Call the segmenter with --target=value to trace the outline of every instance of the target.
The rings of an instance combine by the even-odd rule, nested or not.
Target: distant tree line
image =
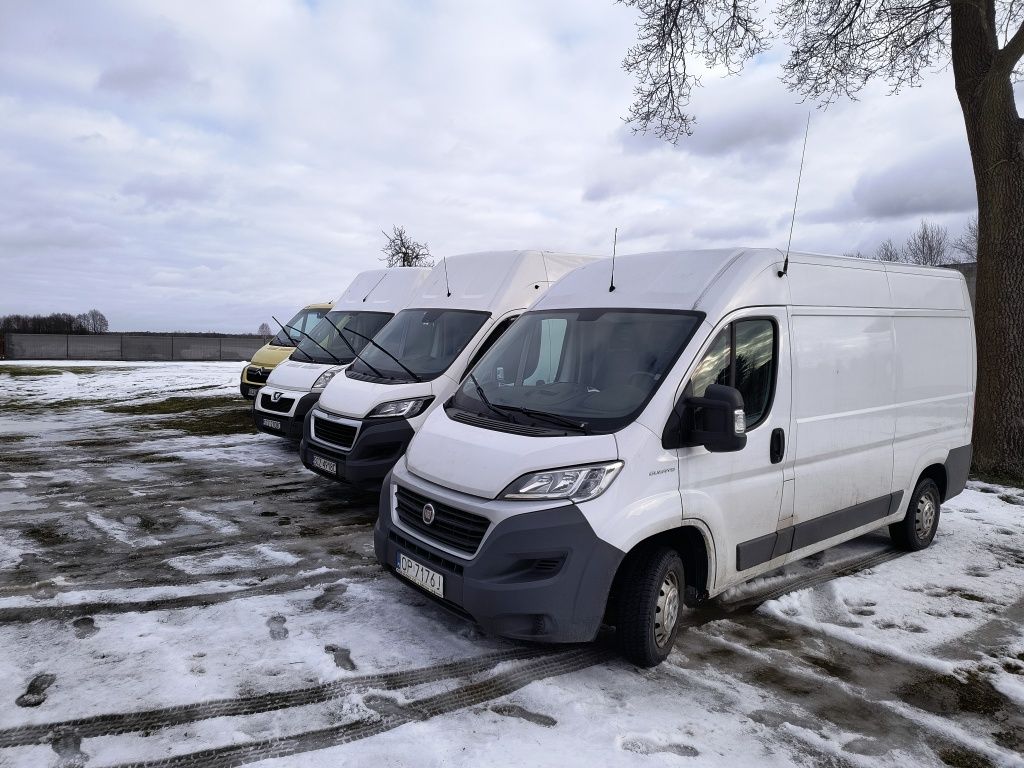
[[[923,219],[917,229],[912,233],[904,243],[898,245],[891,237],[881,243],[873,254],[865,254],[859,251],[847,254],[862,258],[873,258],[880,261],[897,262],[929,266],[935,266],[977,261],[978,245],[978,219],[975,217],[970,220],[961,234],[955,238],[951,237],[947,228]]]
[[[76,334],[96,334],[109,332],[109,324],[105,316],[99,310],[93,309],[77,315],[66,313],[55,313],[48,315],[24,315],[14,314],[0,317],[0,332],[37,333]]]

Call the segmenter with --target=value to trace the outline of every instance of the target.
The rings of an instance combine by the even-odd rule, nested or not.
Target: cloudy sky
[[[709,74],[691,109],[699,117],[695,135],[675,147],[631,133],[622,123],[634,86],[619,64],[635,35],[633,11],[609,0],[448,1],[152,0],[145,2],[0,0],[0,313],[103,310],[116,330],[254,331],[260,322],[341,292],[356,271],[378,267],[383,230],[400,223],[438,255],[525,246],[608,254],[614,226],[620,227],[619,252],[732,245],[785,246],[807,106],[777,83],[784,50],[772,51],[734,79]],[[973,181],[950,72],[938,72],[921,88],[890,98],[884,85],[813,115],[794,248],[832,252],[871,251],[886,237],[902,238],[925,216],[958,232],[975,207]]]

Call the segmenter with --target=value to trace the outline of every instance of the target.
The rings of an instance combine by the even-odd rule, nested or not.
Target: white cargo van
[[[252,415],[256,429],[266,433],[294,439],[301,439],[304,417],[317,401],[328,382],[356,358],[377,332],[416,295],[430,273],[429,268],[395,268],[370,270],[358,274],[343,295],[334,304],[332,310],[311,329],[300,332],[295,348],[290,357],[274,368],[254,402]]]
[[[624,654],[639,665],[655,665],[671,651],[683,603],[691,605],[769,570],[888,524],[895,544],[913,550],[929,546],[938,525],[940,504],[963,490],[970,464],[975,370],[974,328],[966,284],[959,272],[828,256],[793,254],[786,275],[779,251],[763,249],[653,253],[618,258],[612,285],[610,262],[585,265],[559,282],[482,357],[451,399],[429,417],[385,483],[375,535],[375,553],[383,565],[500,636],[551,641],[588,641],[609,623]]]
[[[377,489],[429,412],[452,394],[471,366],[508,328],[516,318],[560,277],[597,257],[542,251],[505,251],[468,254],[450,257],[435,265],[416,297],[410,299],[409,307],[394,317],[360,353],[360,358],[328,383],[317,404],[306,417],[300,453],[304,466],[319,474],[365,488]]]

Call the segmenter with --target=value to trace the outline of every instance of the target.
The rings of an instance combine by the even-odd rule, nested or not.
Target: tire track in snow
[[[207,593],[155,598],[132,602],[99,601],[54,605],[31,605],[0,608],[0,625],[7,624],[32,622],[40,620],[64,620],[86,615],[135,613],[211,606],[239,599],[296,591],[337,581],[345,575],[339,571],[332,570],[302,577],[272,582],[251,587]]]
[[[535,681],[584,669],[607,660],[612,656],[611,651],[590,646],[555,652],[476,682],[470,683],[445,692],[400,704],[384,702],[377,715],[336,726],[292,735],[221,747],[216,747],[164,758],[118,764],[109,768],[232,768],[265,759],[284,757],[337,746],[377,735],[411,722],[424,721],[437,716],[484,703],[514,692]]]
[[[63,721],[0,729],[0,748],[43,744],[49,742],[58,732],[73,732],[79,739],[161,729],[213,718],[249,715],[326,702],[359,691],[375,689],[395,690],[483,672],[501,663],[552,656],[566,652],[536,647],[526,647],[486,654],[471,658],[408,670],[376,673],[348,678],[309,687],[146,710],[137,712],[104,714]]]

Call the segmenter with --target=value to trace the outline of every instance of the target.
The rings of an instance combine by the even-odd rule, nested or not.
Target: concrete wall
[[[4,356],[9,359],[28,359],[163,361],[180,360],[203,361],[247,361],[266,342],[262,337],[252,336],[209,337],[193,336],[113,334],[82,335],[6,333],[3,342]]]

